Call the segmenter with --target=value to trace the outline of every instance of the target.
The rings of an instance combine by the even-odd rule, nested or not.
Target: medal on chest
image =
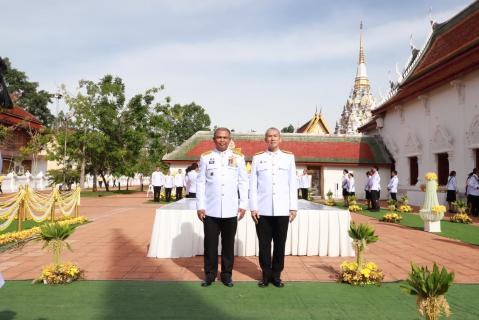
[[[232,167],[236,167],[238,166],[237,161],[237,157],[233,156],[230,156],[228,159],[228,166]]]
[[[209,163],[210,164],[214,164],[215,163],[215,159],[214,158],[210,158]]]

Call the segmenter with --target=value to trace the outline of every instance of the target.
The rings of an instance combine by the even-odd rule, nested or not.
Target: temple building
[[[306,123],[302,126],[298,128],[296,132],[298,133],[311,134],[331,134],[331,132],[324,119],[322,116],[322,110],[320,110],[319,115],[316,108],[316,111],[313,117],[310,121]]]
[[[399,179],[399,193],[413,195],[425,181],[424,177],[427,172],[437,172],[439,185],[446,185],[450,171],[456,171],[460,197],[464,196],[466,177],[474,167],[479,167],[479,1],[475,1],[466,8],[448,20],[442,23],[435,22],[430,15],[431,31],[422,48],[418,50],[411,42],[411,56],[407,61],[403,72],[398,72],[397,82],[391,82],[391,87],[387,95],[372,112],[373,118],[358,129],[364,134],[381,136],[394,160]]]
[[[354,85],[347,100],[340,118],[336,123],[335,134],[358,134],[357,129],[370,120],[371,116],[371,112],[376,106],[376,100],[372,93],[367,74],[364,56],[363,41],[363,37],[362,32],[363,26],[361,21],[359,62],[358,63],[357,72]]]

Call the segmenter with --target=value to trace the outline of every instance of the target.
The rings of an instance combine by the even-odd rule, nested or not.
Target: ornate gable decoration
[[[433,139],[431,141],[431,149],[434,150],[442,150],[446,151],[447,150],[452,149],[452,138],[450,134],[440,125],[438,123],[435,130],[433,135]]]
[[[468,132],[466,134],[469,146],[474,145],[479,145],[479,115],[475,115],[475,116],[472,121]]]
[[[388,150],[395,156],[396,156],[399,150],[397,146],[387,133],[385,135],[385,143]]]
[[[421,153],[421,149],[419,141],[417,139],[413,133],[409,132],[406,142],[405,147],[405,154],[408,155],[417,155]]]

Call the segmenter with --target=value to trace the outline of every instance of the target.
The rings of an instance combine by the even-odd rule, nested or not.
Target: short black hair
[[[366,177],[367,176],[371,175],[370,171],[367,171],[366,173]]]
[[[194,169],[198,168],[198,164],[197,163],[193,163],[191,166],[191,170],[196,170]]]
[[[226,131],[228,132],[230,137],[231,137],[231,131],[228,129],[224,127],[218,127],[220,128],[216,128],[214,131],[214,138],[216,135],[217,131]]]
[[[449,176],[452,176],[456,174],[456,171],[451,171]]]
[[[397,171],[395,170],[391,171],[396,175],[397,175]]]
[[[350,172],[346,169],[344,169],[343,172],[348,173]]]
[[[376,171],[379,171],[379,167],[378,166],[374,166],[372,167],[376,169]]]
[[[351,174],[351,177],[354,177],[353,173],[349,173],[350,176]]]

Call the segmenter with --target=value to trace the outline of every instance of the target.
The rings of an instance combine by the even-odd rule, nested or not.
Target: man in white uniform
[[[191,170],[188,174],[188,181],[189,189],[188,187],[189,193],[189,198],[196,198],[197,182],[197,176],[199,168],[197,163],[193,163],[191,166]]]
[[[155,202],[159,202],[160,200],[160,196],[161,188],[163,185],[163,175],[160,171],[160,167],[158,165],[155,172],[153,172],[151,179],[154,191],[154,200]]]
[[[298,205],[297,194],[296,168],[294,156],[291,152],[279,150],[279,145],[282,140],[279,130],[275,128],[269,128],[265,134],[265,141],[268,147],[267,151],[259,152],[253,157],[250,181],[250,208],[252,217],[256,224],[256,230],[259,242],[259,263],[263,273],[263,278],[259,281],[258,286],[264,288],[271,282],[278,287],[283,287],[284,285],[280,277],[284,267],[285,247],[289,222],[293,221],[296,217]],[[271,244],[273,240],[273,255],[271,255]]]
[[[167,175],[163,177],[165,178],[164,179],[165,197],[167,202],[169,202],[171,201],[171,197],[172,189],[174,185],[174,178],[171,174],[171,172],[172,171],[168,170]]]
[[[177,201],[182,199],[182,196],[184,184],[184,176],[182,173],[182,169],[179,169],[177,174],[175,176],[174,182],[176,190],[176,199]]]
[[[307,200],[308,200],[308,191],[310,186],[310,182],[308,174],[306,169],[304,169],[303,172],[303,174],[300,178],[300,185],[302,197],[302,199]]]
[[[370,183],[369,183],[371,195],[372,209],[369,211],[374,212],[380,212],[379,201],[380,181],[380,177],[378,172],[378,168],[379,167],[375,166],[372,169],[372,174],[370,178]]]
[[[471,211],[472,216],[476,217],[479,216],[479,168],[474,168],[473,171],[473,175],[468,181],[470,200],[472,204]]]
[[[391,195],[391,199],[397,201],[397,192],[398,182],[397,171],[393,170],[391,174],[391,179],[387,187]]]
[[[221,233],[221,279],[224,285],[229,287],[233,287],[232,274],[234,259],[234,247],[237,224],[244,216],[247,204],[248,181],[244,156],[239,152],[230,150],[228,147],[231,141],[231,135],[229,130],[225,128],[219,128],[215,130],[213,139],[216,146],[215,150],[203,153],[200,159],[200,164],[196,186],[196,202],[198,218],[204,223],[204,261],[205,277],[201,285],[207,287],[216,279],[218,268],[218,239]]]

